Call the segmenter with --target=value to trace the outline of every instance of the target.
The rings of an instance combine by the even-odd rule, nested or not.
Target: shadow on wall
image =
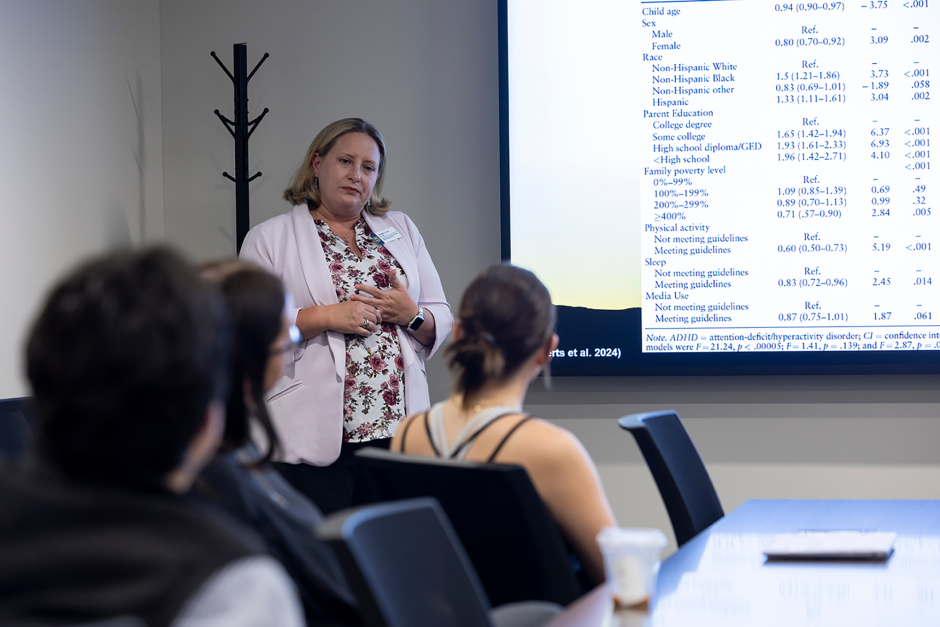
[[[219,181],[214,184],[212,188],[214,192],[226,191],[230,197],[229,202],[231,209],[231,227],[224,224],[219,224],[217,230],[231,245],[232,252],[236,249],[236,239],[234,233],[234,227],[235,187],[220,176]],[[219,173],[226,169],[217,159],[213,154],[209,158]]]
[[[132,154],[136,162],[138,173],[138,203],[137,212],[139,231],[137,241],[142,242],[146,241],[146,212],[145,189],[145,159],[146,151],[144,125],[144,112],[143,81],[141,76],[138,72],[135,77],[136,95],[134,86],[132,87],[130,79],[127,80],[131,101],[135,112],[137,145],[136,150],[132,147]],[[128,224],[128,232],[131,229]]]

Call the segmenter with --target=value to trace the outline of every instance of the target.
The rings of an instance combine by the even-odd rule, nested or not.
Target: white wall
[[[449,300],[456,303],[464,287],[482,267],[499,260],[499,217],[498,114],[496,3],[449,0],[344,1],[310,0],[200,0],[161,0],[161,18],[166,229],[168,241],[201,259],[235,254],[234,185],[220,174],[233,171],[233,140],[212,111],[217,108],[230,119],[233,115],[231,83],[209,54],[213,49],[231,70],[233,44],[246,42],[250,69],[266,51],[271,55],[249,84],[249,109],[252,119],[266,107],[271,110],[249,141],[250,167],[264,175],[251,183],[251,225],[289,210],[281,195],[316,133],[328,123],[343,117],[360,116],[374,123],[384,135],[388,149],[388,167],[384,190],[396,209],[407,212],[425,236],[429,250],[443,278]],[[443,394],[449,387],[447,373],[431,368],[432,389]]]
[[[159,0],[0,0],[0,249],[0,303],[0,399],[27,394],[21,374],[21,351],[27,326],[52,281],[79,258],[108,248],[163,238],[163,208]]]
[[[498,114],[497,21],[495,1],[417,0],[374,1],[280,0],[272,2],[163,0],[161,4],[164,86],[164,128],[167,238],[200,258],[234,253],[233,189],[220,171],[232,168],[232,140],[211,111],[216,108],[231,117],[231,87],[208,53],[214,49],[230,64],[232,42],[248,42],[249,65],[271,52],[249,87],[251,115],[272,109],[251,140],[251,166],[265,175],[252,184],[252,224],[288,209],[278,198],[314,134],[328,121],[355,114],[377,123],[390,146],[387,191],[398,208],[412,215],[425,237],[453,305],[474,273],[498,259]],[[571,428],[594,456],[621,525],[670,527],[664,509],[630,436],[612,422],[623,414],[672,407],[684,418],[709,467],[726,511],[750,497],[940,498],[940,377],[801,377],[557,379],[554,392],[530,391],[529,410]],[[433,398],[446,395],[449,383],[441,359],[428,364]],[[545,184],[563,193],[567,184],[562,169],[545,173]]]

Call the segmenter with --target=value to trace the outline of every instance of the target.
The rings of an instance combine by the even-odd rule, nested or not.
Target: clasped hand
[[[334,322],[329,327],[340,332],[367,336],[379,330],[382,320],[382,315],[375,306],[363,302],[347,301],[331,306],[337,308],[333,316]]]
[[[383,290],[360,284],[355,285],[356,289],[364,294],[356,294],[350,295],[350,300],[369,305],[378,310],[383,321],[400,325],[407,325],[418,312],[418,307],[411,298],[398,278],[396,269],[392,269],[389,273],[391,289]]]

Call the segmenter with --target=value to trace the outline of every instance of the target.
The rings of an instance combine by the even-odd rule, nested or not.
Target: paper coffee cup
[[[647,604],[655,592],[655,586],[660,564],[661,552],[667,544],[666,536],[659,529],[620,528],[606,527],[598,534],[597,540],[604,557],[607,582],[612,592],[615,603],[622,607],[635,607]]]

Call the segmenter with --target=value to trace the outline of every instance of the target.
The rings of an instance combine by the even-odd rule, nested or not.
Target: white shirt
[[[188,600],[180,614],[173,623],[172,627],[302,627],[306,625],[301,605],[293,582],[280,563],[270,556],[252,556],[235,561],[212,575],[197,593]]]

